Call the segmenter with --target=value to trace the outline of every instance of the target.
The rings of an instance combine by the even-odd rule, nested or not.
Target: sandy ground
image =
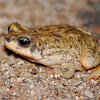
[[[66,79],[58,75],[56,70],[56,73],[54,73],[54,69],[46,68],[40,65],[39,65],[32,63],[9,50],[5,49],[3,41],[4,41],[4,35],[7,34],[8,28],[9,25],[13,22],[18,22],[24,26],[27,26],[32,28],[46,25],[61,24],[68,24],[80,27],[87,29],[92,32],[94,36],[98,37],[100,40],[100,0],[0,0],[0,100],[100,100],[100,78],[96,80],[92,79],[88,81],[86,80],[89,75],[90,75],[90,71],[88,71],[76,72],[74,76],[70,79]]]

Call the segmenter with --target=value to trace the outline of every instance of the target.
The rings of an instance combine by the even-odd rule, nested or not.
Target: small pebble
[[[24,61],[22,60],[20,61],[16,64],[20,65],[24,63]]]
[[[83,86],[79,86],[79,89],[83,89]]]
[[[79,79],[80,79],[80,75],[78,73],[76,77]]]
[[[93,98],[94,96],[92,92],[88,90],[84,91],[85,95],[90,98]]]
[[[76,96],[76,100],[79,100],[79,98],[80,97]]]
[[[30,89],[32,89],[34,86],[35,85],[30,85]]]
[[[16,89],[14,88],[11,88],[11,90],[10,88],[8,92],[9,94],[16,91]]]

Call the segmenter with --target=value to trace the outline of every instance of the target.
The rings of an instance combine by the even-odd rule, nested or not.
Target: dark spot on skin
[[[18,35],[15,35],[13,36],[18,37]]]
[[[52,48],[55,48],[53,45]]]
[[[99,50],[98,55],[100,55],[100,51]]]
[[[73,37],[71,36],[68,38],[71,40],[73,40]]]
[[[36,40],[33,36],[31,39],[31,44],[34,40],[34,45],[36,42]]]
[[[34,32],[37,32],[35,29]]]
[[[75,46],[76,50],[78,47],[79,46]]]
[[[35,36],[35,38],[38,38],[38,36]]]
[[[39,41],[39,46],[41,46],[41,43]]]
[[[61,29],[64,27],[60,26],[57,28]]]
[[[67,29],[70,30],[76,29],[75,28],[75,27],[70,25],[67,25]]]
[[[68,31],[70,30],[67,30],[63,32],[67,33],[70,32]]]
[[[54,43],[61,41],[60,40],[55,38],[54,41]]]
[[[42,57],[43,59],[43,53],[44,47],[43,49],[39,48],[37,48],[37,49],[39,53]]]
[[[39,28],[39,31],[44,31],[44,28]]]
[[[64,32],[67,33],[73,32],[76,31],[77,29],[72,26],[73,27],[68,26],[67,29],[66,28]],[[75,32],[77,33],[79,31]]]
[[[49,29],[45,29],[45,31],[49,31]]]
[[[43,59],[43,49],[41,49],[41,55]]]
[[[57,37],[62,37],[62,36],[58,34],[53,34]]]
[[[36,45],[32,45],[32,47],[30,49],[31,53],[32,52],[36,49]]]
[[[43,43],[47,45],[47,42],[46,41]]]
[[[55,32],[52,31],[48,33],[52,34]]]
[[[7,42],[11,42],[12,40],[12,38],[8,37],[9,38],[5,38]]]
[[[61,48],[58,46],[57,44],[57,48]]]
[[[39,51],[41,51],[41,49],[39,48],[36,49]]]

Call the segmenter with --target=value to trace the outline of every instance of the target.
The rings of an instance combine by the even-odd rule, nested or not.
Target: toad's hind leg
[[[93,52],[93,51],[89,49],[85,49],[82,55],[81,60],[82,65],[87,69],[93,68],[94,67],[100,64],[100,47],[98,47],[96,51],[97,52]]]
[[[66,78],[70,78],[74,75],[75,71],[74,59],[73,61],[73,59],[69,57],[70,59],[65,60],[61,65],[61,68],[62,76]]]

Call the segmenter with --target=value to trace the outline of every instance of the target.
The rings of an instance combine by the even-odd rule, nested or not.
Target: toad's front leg
[[[61,65],[61,70],[62,76],[66,78],[70,78],[74,75],[75,71],[75,64],[74,60],[71,55],[67,55],[66,60],[65,59]]]
[[[91,68],[95,67],[100,64],[100,47],[98,47],[94,53],[93,51],[89,49],[85,49],[83,52],[81,59],[81,62],[83,66],[87,69],[91,69]]]
[[[95,70],[92,71],[92,74],[87,78],[89,79],[94,78],[92,79],[96,79],[100,76],[100,47],[98,47],[96,51],[96,52],[91,51],[87,49],[87,51],[86,49],[84,53],[83,53],[81,61],[83,66],[87,69],[92,69],[90,68],[97,67],[93,69]],[[95,66],[99,65],[98,67]]]

